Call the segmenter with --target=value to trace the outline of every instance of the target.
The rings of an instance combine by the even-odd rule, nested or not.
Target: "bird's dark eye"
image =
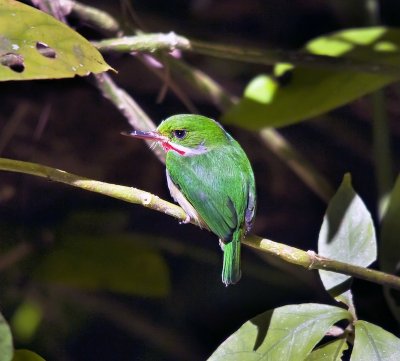
[[[186,130],[175,130],[174,129],[173,134],[176,138],[181,139],[185,138],[186,134],[187,134]]]

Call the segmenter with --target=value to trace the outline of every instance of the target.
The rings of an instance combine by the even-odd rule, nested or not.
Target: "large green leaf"
[[[74,77],[76,75],[84,76],[90,73],[98,73],[111,69],[97,50],[84,38],[69,27],[47,14],[34,8],[13,0],[0,0],[0,80],[16,80],[62,78]]]
[[[319,347],[312,352],[304,361],[341,361],[342,359],[343,352],[348,349],[348,345],[345,338],[341,338],[325,344]]]
[[[377,256],[377,250],[375,230],[372,218],[370,213],[361,199],[354,191],[351,184],[351,176],[347,174],[337,192],[329,203],[321,228],[318,241],[318,253],[323,256],[356,265],[365,267],[375,261]],[[349,282],[350,276],[322,270],[318,270],[324,286],[333,297],[352,308],[353,306],[351,293],[349,289]]]
[[[213,361],[233,361],[278,360],[293,361],[304,360],[310,353],[317,343],[321,340],[332,325],[341,320],[350,318],[350,314],[346,310],[337,307],[319,304],[302,304],[298,305],[288,305],[265,312],[245,323],[240,328],[218,347],[209,359]]]
[[[0,361],[11,361],[11,360],[13,356],[13,344],[10,329],[6,321],[0,313]]]
[[[385,214],[382,220],[380,251],[380,264],[382,271],[398,274],[400,273],[399,265],[400,259],[400,242],[399,238],[400,230],[400,177],[398,177],[390,196],[389,205]],[[385,288],[385,296],[391,310],[400,323],[400,292],[396,290]]]
[[[22,350],[17,350],[14,352],[14,356],[12,360],[13,361],[45,361],[42,357],[31,351],[27,350],[24,350],[20,349]]]
[[[348,71],[335,71],[318,68],[308,68],[298,67],[290,70],[290,79],[281,85],[274,76],[266,75],[257,76],[248,86],[243,97],[237,105],[232,107],[223,117],[224,122],[238,125],[245,128],[254,129],[270,126],[276,127],[287,125],[317,116],[337,107],[343,105],[399,79],[399,76],[372,74]],[[306,46],[307,51],[314,54],[348,58],[382,64],[400,64],[400,30],[381,27],[368,28],[344,30],[317,38],[309,42]],[[289,68],[282,65],[275,67],[275,75],[280,75],[284,69]]]
[[[135,241],[140,241],[140,236],[128,234],[110,234],[102,236],[91,236],[84,234],[71,234],[64,237],[63,242],[55,249],[49,252],[35,270],[34,276],[37,280],[76,287],[93,290],[107,290],[122,293],[147,296],[165,296],[169,291],[169,273],[167,265],[160,253]]]
[[[400,360],[400,339],[394,336],[394,335],[378,326],[365,321],[357,321],[355,324],[355,341],[353,350],[350,361],[395,361]]]

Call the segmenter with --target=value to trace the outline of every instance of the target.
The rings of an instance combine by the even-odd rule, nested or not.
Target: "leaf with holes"
[[[329,204],[321,228],[318,241],[318,249],[319,255],[356,265],[366,267],[376,260],[377,254],[377,245],[374,224],[370,213],[361,199],[352,188],[350,175],[346,174],[341,185]],[[349,287],[350,276],[329,271],[319,270],[320,276],[326,290],[336,299],[346,304],[351,308],[353,307],[352,297]]]
[[[262,74],[258,76],[249,83],[240,102],[229,110],[223,117],[223,121],[228,124],[233,124],[250,129],[259,129],[265,127],[278,127],[300,122],[327,112],[383,87],[398,80],[400,76],[365,73],[354,71],[339,71],[317,68],[293,67],[287,64],[280,64],[275,67],[275,75]],[[399,65],[400,61],[400,30],[395,28],[371,27],[372,28],[348,29],[319,37],[306,44],[306,51],[313,54],[337,57],[343,57],[373,64]]]
[[[223,361],[227,360],[234,361],[277,360],[296,361],[305,359],[330,328],[338,321],[351,318],[349,312],[338,307],[320,304],[301,304],[280,307],[261,314],[245,323],[233,334],[219,346],[209,359],[209,361]]]
[[[400,339],[395,336],[394,335],[378,326],[365,321],[357,321],[355,324],[355,337],[354,346],[350,361],[395,361],[400,360]]]
[[[0,81],[11,80],[43,79],[72,77],[76,75],[85,76],[91,73],[99,73],[112,69],[104,60],[101,54],[83,37],[66,25],[47,14],[30,6],[11,0],[0,0]]]

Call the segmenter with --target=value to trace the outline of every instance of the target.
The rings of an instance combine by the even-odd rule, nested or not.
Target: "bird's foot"
[[[190,223],[191,219],[189,215],[187,214],[186,213],[186,218],[182,221],[179,222],[179,224],[186,224]]]
[[[223,240],[221,239],[219,239],[219,245],[222,251],[224,251],[225,244]]]

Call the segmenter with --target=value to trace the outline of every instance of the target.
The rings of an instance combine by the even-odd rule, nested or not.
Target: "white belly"
[[[168,170],[166,170],[167,183],[170,193],[173,198],[183,209],[188,216],[198,224],[201,228],[205,228],[208,229],[208,227],[195,209],[185,197],[182,193],[175,185],[171,179]]]

